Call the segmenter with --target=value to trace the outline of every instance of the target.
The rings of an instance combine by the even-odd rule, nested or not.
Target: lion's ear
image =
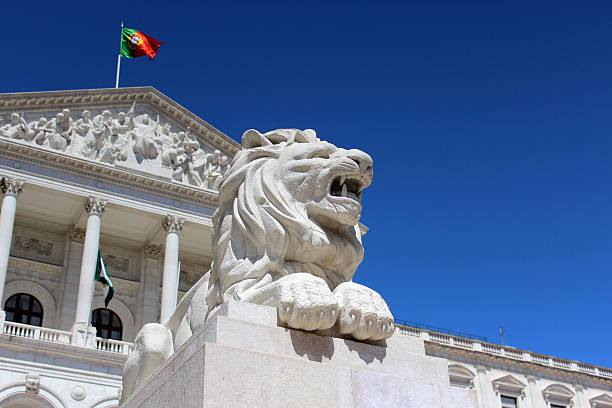
[[[248,129],[242,136],[241,143],[244,149],[249,149],[258,147],[267,146],[271,145],[271,142],[263,135],[256,130],[252,129]]]

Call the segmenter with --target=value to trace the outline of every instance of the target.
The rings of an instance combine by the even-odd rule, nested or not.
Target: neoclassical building
[[[173,312],[178,299],[208,270],[211,262],[211,232],[219,182],[240,145],[152,87],[0,94],[0,186],[2,193],[0,224],[0,407],[116,407],[121,390],[121,373],[136,334],[145,323],[165,321]],[[420,338],[427,354],[449,360],[449,384],[476,390],[481,408],[508,407],[533,408],[547,407],[612,408],[612,369],[497,345],[486,341],[399,324],[395,335]],[[101,286],[94,279],[98,247],[115,288],[114,297],[106,307]]]

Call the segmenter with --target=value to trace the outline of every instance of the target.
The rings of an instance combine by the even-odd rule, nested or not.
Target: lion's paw
[[[337,286],[333,292],[338,302],[339,308],[339,317],[336,325],[340,333],[349,335],[359,340],[381,340],[386,339],[392,336],[394,332],[394,319],[387,305],[381,296],[376,292],[362,285],[352,282],[346,282]]]
[[[279,288],[279,297],[278,312],[279,320],[292,328],[311,331],[331,328],[336,321],[338,304],[333,294],[323,279],[307,273],[295,273],[283,277],[276,282]]]

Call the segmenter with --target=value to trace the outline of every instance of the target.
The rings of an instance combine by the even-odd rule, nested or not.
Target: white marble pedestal
[[[476,391],[450,386],[446,359],[425,356],[422,340],[397,333],[387,341],[386,347],[277,327],[276,308],[230,301],[199,331],[194,334],[150,379],[140,386],[121,407],[128,408],[184,407],[188,408],[271,407],[319,408],[324,407],[359,408],[373,407],[434,408],[477,408]]]

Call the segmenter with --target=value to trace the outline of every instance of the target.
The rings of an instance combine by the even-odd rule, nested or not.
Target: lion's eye
[[[323,152],[316,152],[312,154],[308,157],[310,159],[314,158],[318,158],[329,159],[329,155],[327,153]]]

